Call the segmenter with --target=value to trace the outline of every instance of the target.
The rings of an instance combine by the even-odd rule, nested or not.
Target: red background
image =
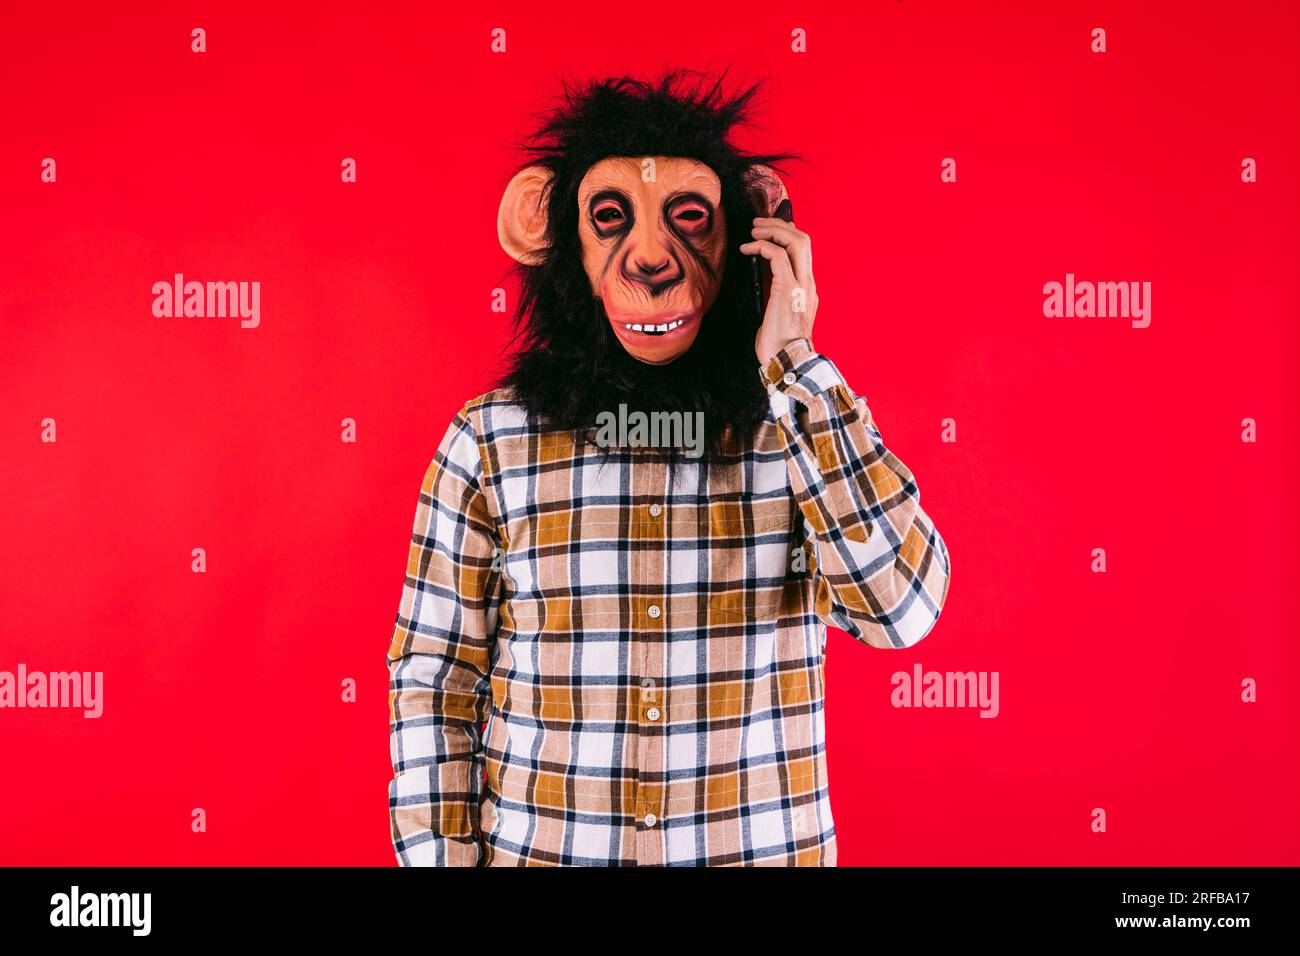
[[[799,224],[813,236],[821,304],[815,340],[870,402],[888,444],[913,470],[954,559],[950,601],[935,631],[912,651],[877,652],[835,632],[829,639],[829,761],[842,864],[1299,864],[1296,539],[1297,18],[1292,3],[1213,4],[609,4],[309,6],[6,4],[0,36],[0,456],[0,670],[104,670],[105,716],[87,721],[76,711],[0,710],[0,863],[389,864],[386,656],[420,481],[451,415],[494,381],[508,329],[489,304],[509,265],[494,236],[497,199],[516,159],[509,147],[565,76],[654,72],[669,64],[771,76],[762,126],[745,143],[805,155],[787,177]],[[889,676],[919,660],[927,669],[999,671],[1002,714],[891,708]],[[178,272],[192,279],[261,281],[262,323],[153,318],[151,285]],[[1043,283],[1079,279],[1152,281],[1152,324],[1043,317]],[[489,30],[507,29],[508,53],[489,53]],[[359,182],[340,183],[342,157],[357,158]],[[208,30],[208,53],[190,53],[192,27]],[[790,52],[791,28],[808,30],[808,53]],[[58,183],[39,182],[43,157],[58,160]],[[357,419],[359,443],[340,442],[342,418]],[[207,548],[208,573],[190,572],[193,547]],[[44,417],[57,419],[58,444],[39,441]],[[942,158],[957,159],[958,182],[940,183]],[[1095,26],[1107,29],[1109,52],[1089,52]],[[190,832],[192,808],[208,811],[208,833]],[[1258,681],[1259,703],[1240,702],[1244,677]],[[1258,420],[1258,443],[1241,442],[1242,418]],[[1108,832],[1090,832],[1092,808],[1107,809]],[[1245,156],[1258,160],[1259,182],[1240,181]],[[1090,572],[1095,547],[1107,549],[1108,573]],[[358,703],[340,702],[345,677],[357,679]],[[958,442],[940,442],[942,419],[956,419]]]

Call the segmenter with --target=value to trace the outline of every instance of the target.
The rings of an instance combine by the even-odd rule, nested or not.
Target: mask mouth
[[[623,341],[634,342],[648,342],[654,340],[665,343],[669,340],[687,335],[694,335],[700,322],[700,312],[690,311],[660,315],[644,316],[626,315],[618,317],[608,316],[609,321],[615,332]]]
[[[673,360],[689,348],[699,332],[702,320],[702,312],[695,310],[654,315],[623,314],[619,316],[606,316],[611,328],[624,347],[637,359],[648,364],[662,364]]]
[[[654,337],[663,336],[684,326],[691,316],[687,316],[660,323],[624,323],[624,332]]]

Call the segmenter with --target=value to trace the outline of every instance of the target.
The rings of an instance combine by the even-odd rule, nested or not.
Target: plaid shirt
[[[502,390],[472,400],[456,415],[423,481],[399,613],[389,653],[392,780],[389,799],[393,842],[402,865],[835,865],[836,851],[825,758],[823,657],[828,623],[877,648],[905,648],[923,638],[938,618],[950,580],[947,548],[920,504],[914,476],[883,444],[864,400],[852,393],[833,364],[802,339],[777,354],[762,373],[772,408],[751,446],[707,471],[689,462],[672,477],[662,454],[616,450],[607,460],[576,431],[538,430]]]

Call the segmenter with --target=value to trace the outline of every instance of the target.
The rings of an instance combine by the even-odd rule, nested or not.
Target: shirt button
[[[650,605],[647,611],[648,615],[653,619],[658,619],[661,614],[661,608],[657,605]]]
[[[797,377],[795,373],[791,372],[788,372],[783,375],[782,381],[787,385],[792,385],[796,383]]]
[[[645,826],[652,829],[658,821],[658,817],[652,811],[651,813],[647,813],[643,819]]]
[[[657,518],[662,514],[662,507],[656,503],[650,506],[649,510],[650,516]]]
[[[646,713],[647,719],[652,722],[657,721],[660,717],[660,710],[656,707],[650,707]]]

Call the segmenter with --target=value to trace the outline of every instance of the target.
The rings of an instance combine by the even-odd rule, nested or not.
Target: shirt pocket
[[[701,537],[707,540],[710,568],[707,603],[710,627],[758,621],[774,621],[783,616],[788,600],[788,590],[796,573],[796,553],[799,549],[792,504],[788,500],[756,501],[737,498],[710,501],[706,511],[707,526],[701,530]]]

